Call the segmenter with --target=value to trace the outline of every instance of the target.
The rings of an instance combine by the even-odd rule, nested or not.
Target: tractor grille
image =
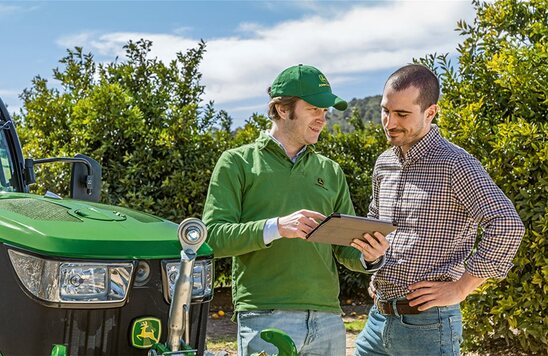
[[[23,215],[35,220],[56,221],[81,222],[81,220],[69,214],[66,208],[58,205],[35,199],[27,198],[21,198],[19,199],[6,199],[0,200],[0,209],[2,209]]]

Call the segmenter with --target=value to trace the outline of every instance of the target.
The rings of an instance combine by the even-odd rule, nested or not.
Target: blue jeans
[[[431,308],[419,314],[409,315],[382,315],[375,305],[371,308],[366,326],[356,339],[356,348],[355,355],[389,355],[400,356],[411,355],[415,356],[442,355],[460,355],[460,344],[462,340],[462,318],[459,305]]]
[[[335,313],[312,311],[265,310],[239,312],[237,315],[238,325],[238,356],[252,355],[264,351],[270,355],[277,354],[278,350],[275,346],[261,339],[260,332],[264,329],[273,327],[283,330],[293,339],[299,355],[335,355],[345,355],[346,343],[344,324],[340,315]]]

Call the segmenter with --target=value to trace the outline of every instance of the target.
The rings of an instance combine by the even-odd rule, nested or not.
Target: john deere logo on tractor
[[[160,319],[152,317],[144,317],[135,320],[132,325],[131,338],[131,342],[133,347],[142,349],[151,348],[154,344],[159,342],[161,335],[161,323]]]

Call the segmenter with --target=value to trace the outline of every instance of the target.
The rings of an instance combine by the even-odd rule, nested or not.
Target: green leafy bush
[[[26,155],[38,158],[48,156],[72,156],[80,151],[98,160],[102,166],[104,186],[102,200],[107,203],[125,206],[149,212],[174,221],[180,221],[186,216],[200,216],[212,168],[220,153],[230,145],[230,117],[223,112],[215,113],[211,102],[200,107],[204,87],[199,84],[201,76],[197,69],[205,50],[205,43],[199,43],[196,48],[180,53],[168,64],[148,57],[152,45],[151,41],[142,40],[137,42],[130,42],[125,46],[126,56],[124,61],[96,65],[91,54],[83,54],[81,47],[70,51],[60,62],[64,68],[54,70],[56,85],[49,87],[47,81],[39,77],[34,79],[32,88],[25,90],[22,96],[26,112],[16,117],[19,125],[18,129]],[[68,171],[57,165],[48,171],[44,169],[37,174],[40,184],[36,189],[39,193],[49,189],[66,195]]]

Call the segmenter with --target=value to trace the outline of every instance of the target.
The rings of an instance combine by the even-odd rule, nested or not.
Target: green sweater
[[[217,163],[212,175],[203,215],[203,220],[208,229],[208,242],[217,257],[233,256],[232,267],[232,294],[236,311],[262,309],[311,310],[341,312],[338,299],[339,291],[338,273],[334,257],[351,270],[366,272],[360,261],[361,253],[354,248],[307,242],[301,239],[281,238],[266,246],[263,239],[263,229],[267,219],[287,215],[301,209],[315,210],[325,215],[335,212],[355,215],[343,171],[337,163],[313,151],[310,145],[293,164],[282,148],[263,132],[254,143],[224,152]]]

